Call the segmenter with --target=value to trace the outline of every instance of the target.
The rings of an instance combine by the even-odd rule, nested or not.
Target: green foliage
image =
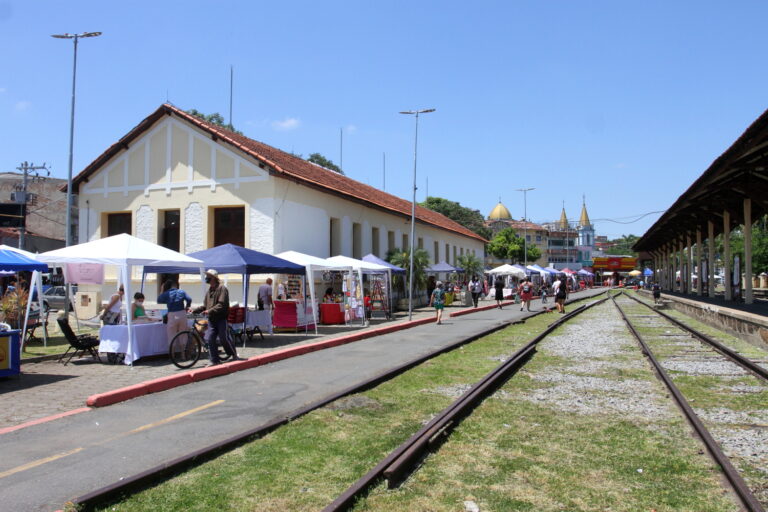
[[[462,255],[457,258],[457,266],[463,269],[467,281],[473,276],[477,276],[482,279],[484,268],[483,262],[472,253]]]
[[[623,255],[637,257],[638,253],[633,250],[633,246],[639,239],[639,237],[635,235],[631,234],[629,235],[623,235],[619,238],[609,241],[609,243],[615,244],[611,247],[605,248],[603,252],[607,255]]]
[[[243,133],[235,128],[230,124],[225,123],[224,117],[220,113],[216,112],[212,114],[207,115],[195,109],[192,109],[185,111],[189,114],[199,118],[205,121],[216,125],[243,136]]]
[[[524,261],[525,246],[524,239],[516,234],[514,228],[505,228],[499,232],[490,242],[487,248],[488,252],[498,259],[505,260],[509,259],[514,263]],[[530,263],[536,260],[541,256],[540,250],[533,244],[527,244],[527,259]]]
[[[452,201],[442,198],[429,196],[426,200],[419,205],[441,214],[445,216],[486,239],[490,239],[492,235],[492,231],[484,225],[484,217],[478,210],[474,210],[460,205],[460,203]]]
[[[398,288],[402,292],[406,292],[408,275],[410,274],[410,249],[403,250],[396,248],[387,254],[387,261],[406,270],[406,274],[393,274],[393,285]],[[430,265],[428,252],[423,249],[416,249],[414,253],[414,260],[413,264],[414,276],[413,280],[414,292],[426,289],[426,284],[427,278],[425,270]]]
[[[329,159],[325,157],[319,153],[312,153],[307,160],[320,166],[338,173],[344,175],[343,170]]]

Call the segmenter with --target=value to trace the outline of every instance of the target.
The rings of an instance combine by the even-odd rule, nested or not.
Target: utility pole
[[[21,186],[16,185],[16,191],[11,198],[20,205],[20,211],[21,223],[19,231],[19,237],[18,248],[23,250],[25,245],[26,225],[26,205],[32,195],[27,193],[30,178],[35,181],[45,178],[39,175],[39,171],[45,171],[47,177],[51,174],[45,163],[40,166],[35,166],[34,163],[29,163],[25,161],[21,163],[17,169],[23,173],[23,180]],[[30,177],[30,172],[33,175]]]

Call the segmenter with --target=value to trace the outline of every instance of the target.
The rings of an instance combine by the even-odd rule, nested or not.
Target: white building
[[[79,240],[83,242],[124,232],[185,253],[190,253],[229,242],[271,254],[293,249],[323,258],[339,254],[358,258],[370,252],[383,258],[390,249],[409,247],[411,203],[407,201],[274,148],[199,119],[170,104],[164,104],[109,148],[73,179],[73,190],[78,195],[79,219]],[[471,253],[482,259],[485,239],[438,213],[417,206],[416,245],[428,251],[433,262],[444,260],[454,264],[458,256]],[[232,300],[239,300],[239,285],[230,286]],[[114,288],[114,278],[105,285],[105,293]],[[154,289],[150,282],[147,288],[151,301]]]

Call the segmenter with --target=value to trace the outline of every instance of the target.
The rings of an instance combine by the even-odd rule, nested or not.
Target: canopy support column
[[[724,274],[725,296],[725,301],[731,301],[733,297],[732,293],[731,254],[730,227],[730,212],[724,209],[723,216],[723,228],[724,226],[723,237],[724,253],[723,260]]]
[[[744,225],[743,229],[744,243],[744,264],[745,286],[745,304],[753,304],[752,258],[752,217],[751,198],[744,198]]]
[[[686,281],[686,291],[689,295],[693,293],[692,279],[693,267],[693,253],[692,255],[693,248],[690,234],[687,234],[686,237],[687,249],[686,253],[687,253]]]
[[[711,299],[715,297],[715,243],[714,228],[714,222],[710,220],[708,222],[708,262],[707,266],[708,274],[708,294]]]
[[[702,283],[703,281],[702,264],[702,238],[701,229],[697,227],[696,234],[696,271],[697,275],[696,294],[700,297],[702,294],[703,287]]]
[[[684,264],[685,260],[684,245],[684,238],[681,236],[678,242],[678,268],[680,276],[678,291],[681,293],[686,293],[685,287],[686,281],[684,278]]]

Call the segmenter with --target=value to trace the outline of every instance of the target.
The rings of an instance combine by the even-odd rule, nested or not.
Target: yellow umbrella
[[[642,275],[642,271],[638,270],[632,270],[634,271],[630,271],[629,274],[631,276],[637,276]]]

